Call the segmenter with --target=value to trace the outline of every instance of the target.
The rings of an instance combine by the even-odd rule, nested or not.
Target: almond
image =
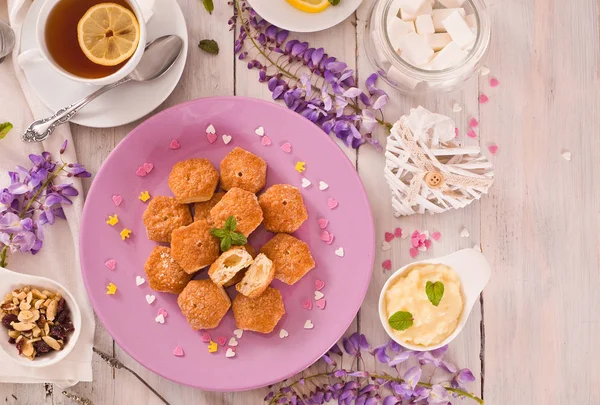
[[[45,336],[41,339],[53,349],[57,351],[61,350],[61,346],[60,345],[55,339],[50,336]]]
[[[33,329],[36,325],[33,323],[27,323],[20,322],[16,323],[13,323],[12,326],[14,330],[19,331],[29,331]]]
[[[46,319],[49,321],[54,321],[55,317],[56,317],[57,311],[58,302],[54,300],[52,300],[49,304],[46,313]]]

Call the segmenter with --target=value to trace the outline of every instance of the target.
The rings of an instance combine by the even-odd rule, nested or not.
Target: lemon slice
[[[87,58],[95,64],[106,66],[114,66],[123,62],[132,56],[137,48],[140,38],[140,27],[136,17],[131,11],[120,5],[112,3],[101,3],[90,8],[80,20],[77,28],[79,45]]]
[[[299,10],[310,13],[318,13],[323,11],[330,6],[329,0],[285,0],[292,6]]]

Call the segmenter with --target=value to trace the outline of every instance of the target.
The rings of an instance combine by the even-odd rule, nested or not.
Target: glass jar
[[[411,94],[418,94],[426,92],[448,92],[464,86],[478,71],[489,47],[491,34],[489,16],[484,0],[466,0],[462,6],[468,14],[474,14],[478,28],[476,39],[473,46],[463,60],[452,66],[441,70],[427,70],[412,65],[400,57],[392,45],[388,37],[388,14],[395,12],[390,9],[395,0],[378,0],[371,6],[365,28],[364,41],[367,57],[381,78],[394,88],[404,93]]]

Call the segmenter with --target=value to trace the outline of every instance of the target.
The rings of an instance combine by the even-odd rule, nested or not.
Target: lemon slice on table
[[[290,4],[297,9],[305,12],[312,13],[318,13],[323,11],[330,6],[329,0],[285,0]]]
[[[130,58],[136,51],[140,38],[140,27],[136,17],[130,10],[120,5],[112,3],[101,3],[90,8],[80,20],[77,28],[79,45],[88,59],[96,64],[106,66],[115,66]]]

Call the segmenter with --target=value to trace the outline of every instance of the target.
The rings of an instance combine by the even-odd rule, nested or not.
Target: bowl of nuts
[[[8,289],[4,296],[0,291],[0,347],[10,358],[24,366],[33,367],[44,367],[57,363],[68,355],[75,345],[80,333],[81,323],[81,314],[78,306],[70,292],[57,282],[46,278],[26,275],[13,272],[0,267],[0,277],[4,280],[3,287]],[[1,337],[4,330],[7,334]]]

